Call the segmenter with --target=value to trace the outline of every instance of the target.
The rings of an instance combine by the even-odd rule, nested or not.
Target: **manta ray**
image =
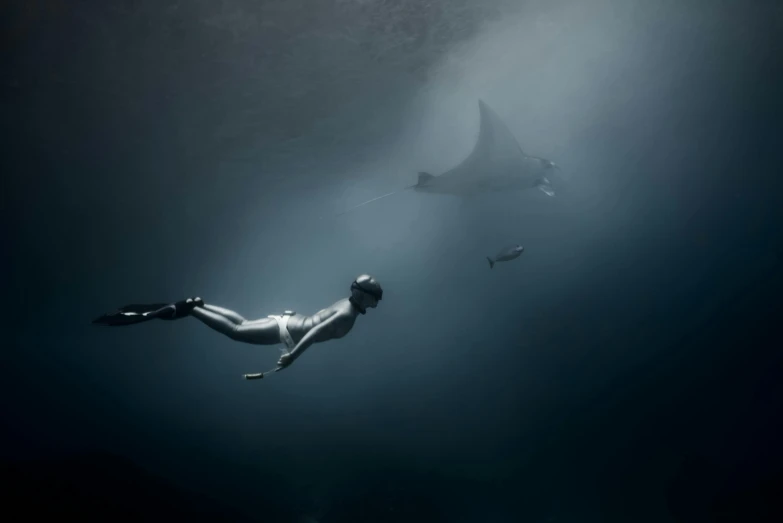
[[[478,139],[470,155],[455,167],[437,176],[426,172],[418,172],[418,182],[410,188],[420,192],[455,195],[464,197],[484,192],[509,191],[537,188],[549,196],[556,195],[547,176],[549,169],[559,167],[553,162],[542,158],[526,155],[509,129],[496,113],[483,101],[479,99],[480,127]]]
[[[451,195],[465,198],[482,193],[516,191],[536,188],[549,196],[555,196],[555,192],[548,177],[549,173],[560,167],[553,162],[546,159],[525,154],[514,136],[502,120],[483,100],[479,100],[480,125],[478,139],[471,153],[458,165],[439,175],[434,175],[427,172],[418,172],[418,183],[403,188],[423,193]],[[354,209],[400,192],[399,190],[372,199],[355,206],[339,214],[344,214]]]

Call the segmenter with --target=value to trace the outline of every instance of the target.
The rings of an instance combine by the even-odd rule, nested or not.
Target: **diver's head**
[[[524,247],[520,245],[517,245],[515,248],[515,249],[517,252],[522,253],[524,251]]]
[[[383,291],[380,284],[370,275],[363,274],[357,277],[351,285],[351,295],[350,299],[351,303],[358,308],[361,313],[365,312],[367,308],[373,308],[377,307],[379,301],[382,299]]]

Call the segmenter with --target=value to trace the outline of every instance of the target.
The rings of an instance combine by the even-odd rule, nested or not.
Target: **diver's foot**
[[[180,319],[190,315],[195,307],[204,305],[203,299],[198,297],[194,298],[189,298],[166,306],[150,314],[151,317],[166,320],[171,320]]]
[[[186,303],[188,303],[192,305],[191,309],[197,307],[203,307],[204,305],[204,301],[202,298],[198,297],[193,297],[195,298],[190,298],[186,300]]]
[[[243,374],[244,379],[248,380],[259,379],[263,378],[264,377],[264,373],[257,373],[253,374]]]

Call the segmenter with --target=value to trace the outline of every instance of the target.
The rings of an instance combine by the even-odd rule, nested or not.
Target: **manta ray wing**
[[[525,156],[515,137],[496,113],[483,101],[479,99],[480,125],[478,137],[471,153],[457,166],[437,176],[420,173],[419,182],[415,188],[431,192],[439,192],[464,195],[464,196],[493,189],[494,185],[503,185],[504,178],[518,177],[518,173],[525,169]]]

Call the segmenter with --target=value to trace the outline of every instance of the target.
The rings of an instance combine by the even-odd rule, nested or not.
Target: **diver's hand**
[[[284,353],[278,361],[278,369],[276,369],[276,372],[285,368],[292,364],[294,360],[293,356],[289,353]]]
[[[185,300],[179,301],[155,312],[154,317],[165,320],[171,320],[180,319],[190,315],[195,307],[204,305],[204,301],[199,296],[194,298],[189,298]]]

